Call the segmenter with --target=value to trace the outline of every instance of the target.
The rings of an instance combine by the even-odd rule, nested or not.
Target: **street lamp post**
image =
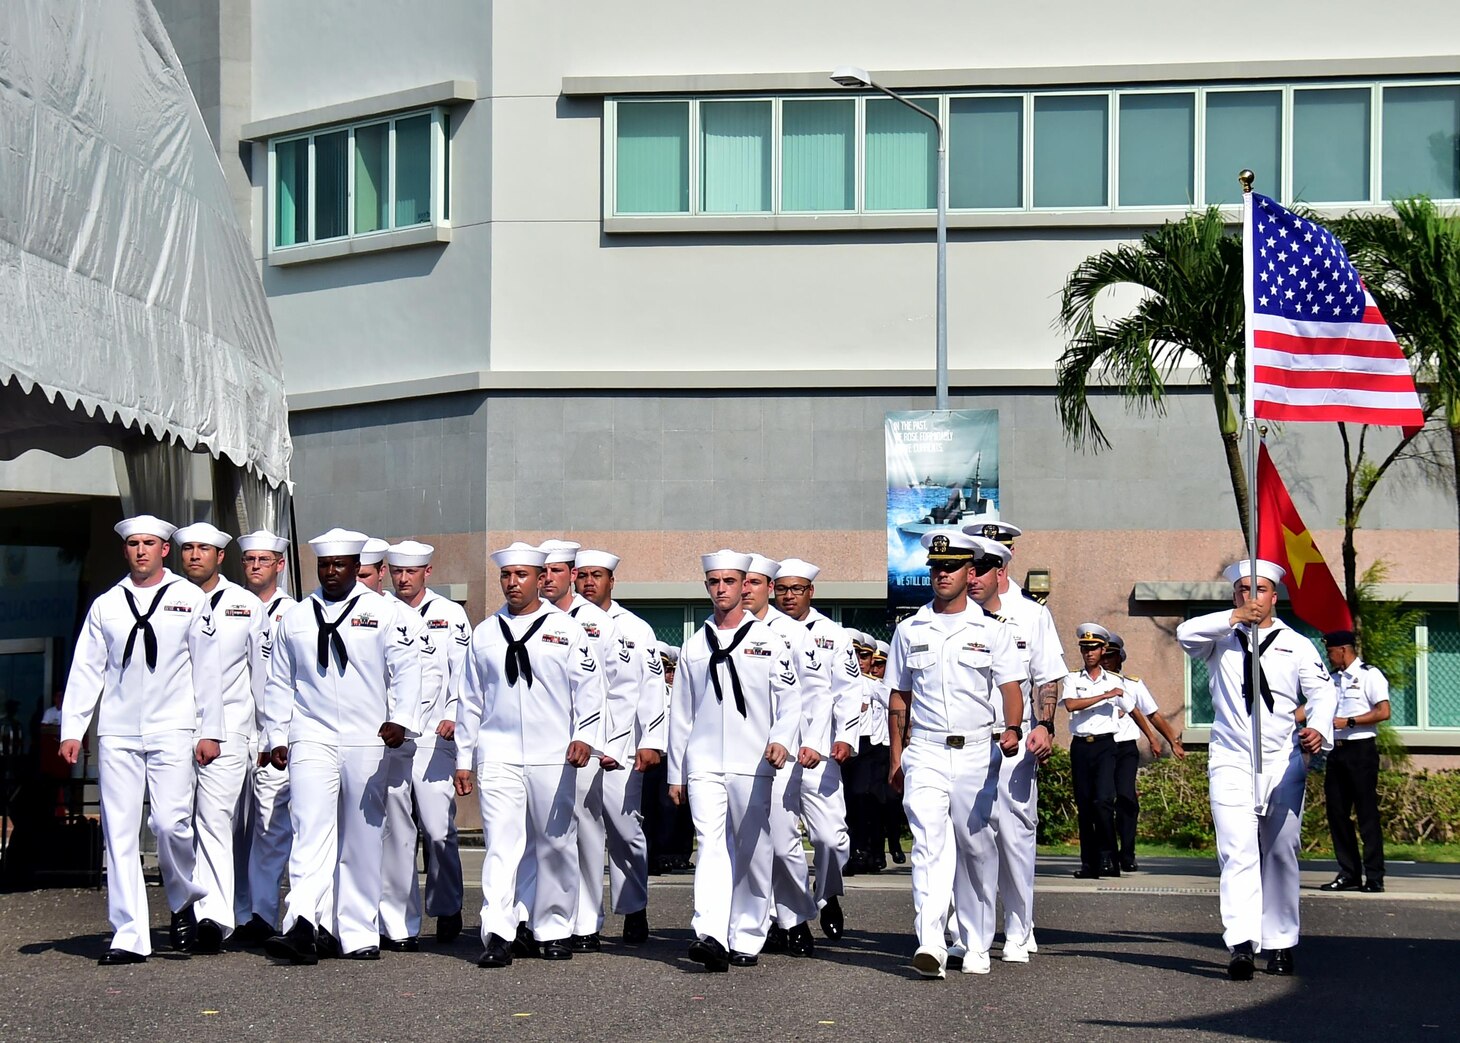
[[[946,260],[947,232],[947,175],[946,132],[943,122],[936,113],[929,112],[902,95],[873,81],[866,70],[846,65],[835,68],[830,78],[841,86],[871,88],[904,105],[933,122],[937,132],[937,219],[936,332],[936,367],[935,400],[937,409],[945,411],[948,407],[947,311]]]

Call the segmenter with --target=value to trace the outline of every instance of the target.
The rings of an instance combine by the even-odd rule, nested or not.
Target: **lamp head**
[[[836,67],[832,72],[830,78],[843,87],[867,87],[873,85],[870,75],[865,69],[848,65],[842,65]]]

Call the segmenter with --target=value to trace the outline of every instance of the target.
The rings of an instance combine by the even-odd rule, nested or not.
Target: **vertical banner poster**
[[[930,600],[926,555],[920,543],[922,535],[935,528],[960,528],[966,519],[999,507],[998,410],[962,411],[895,411],[886,414],[888,606],[890,624],[894,625]]]

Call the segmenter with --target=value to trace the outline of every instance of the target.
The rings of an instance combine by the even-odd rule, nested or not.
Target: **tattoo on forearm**
[[[1043,720],[1053,719],[1058,700],[1058,682],[1049,682],[1040,687],[1038,694],[1039,717]]]

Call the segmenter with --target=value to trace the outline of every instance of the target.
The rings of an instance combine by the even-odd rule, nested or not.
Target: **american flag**
[[[1411,428],[1423,426],[1424,418],[1409,363],[1339,241],[1321,225],[1290,212],[1270,198],[1252,192],[1245,218],[1245,257],[1249,411],[1255,418],[1276,421],[1350,422]]]

